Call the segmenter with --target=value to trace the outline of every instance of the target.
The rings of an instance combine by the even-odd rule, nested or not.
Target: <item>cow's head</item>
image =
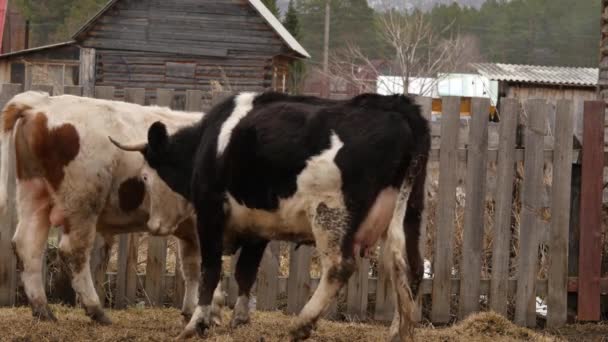
[[[148,133],[148,143],[122,144],[109,136],[110,141],[117,147],[125,151],[134,152],[139,152],[143,154],[145,161],[140,171],[140,175],[150,199],[149,217],[148,224],[151,233],[155,234],[164,235],[173,233],[179,224],[194,214],[193,206],[180,194],[172,190],[165,180],[159,176],[159,172],[173,174],[171,168],[170,161],[166,161],[168,137],[165,126],[159,123],[153,124]]]

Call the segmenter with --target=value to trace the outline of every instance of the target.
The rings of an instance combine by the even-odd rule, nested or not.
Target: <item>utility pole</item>
[[[330,21],[330,0],[326,0],[325,15],[324,40],[323,70],[323,85],[321,91],[321,97],[329,97],[329,92],[330,94],[329,87],[330,89],[329,83],[328,66],[329,60],[328,62],[329,56],[329,43]]]

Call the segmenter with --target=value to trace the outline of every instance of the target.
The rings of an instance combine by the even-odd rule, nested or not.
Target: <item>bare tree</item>
[[[437,31],[421,11],[406,13],[394,10],[388,10],[380,16],[378,28],[379,37],[388,45],[389,49],[380,58],[372,59],[367,56],[359,46],[349,45],[343,50],[333,54],[330,63],[330,78],[341,79],[356,87],[358,91],[374,91],[378,82],[387,84],[378,84],[389,89],[403,88],[403,93],[413,92],[421,94],[428,93],[447,72],[452,72],[466,65],[469,61],[463,57],[470,58],[470,54],[465,54],[465,42],[470,43],[470,39],[464,39],[458,34],[449,35],[446,39],[446,33],[450,32],[453,23]],[[379,75],[392,76],[378,79]],[[416,82],[412,81],[415,76]]]

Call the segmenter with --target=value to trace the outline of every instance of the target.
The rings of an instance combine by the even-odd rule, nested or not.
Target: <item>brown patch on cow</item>
[[[38,113],[32,120],[26,123],[26,134],[30,147],[43,169],[47,180],[54,189],[58,189],[64,177],[64,167],[70,162],[75,159],[79,151],[80,147],[79,135],[75,127],[71,124],[67,123],[49,130],[47,123],[49,119],[42,113]]]
[[[16,127],[15,138],[16,173],[18,180],[27,180],[38,177],[44,177],[45,173],[43,168],[38,159],[31,150],[27,138],[30,126],[22,124]]]
[[[121,209],[126,212],[132,211],[136,209],[143,203],[145,192],[145,185],[140,179],[136,177],[132,177],[123,182],[120,186],[118,191],[119,197],[119,205]]]
[[[18,106],[15,104],[10,104],[5,109],[2,114],[3,126],[4,132],[10,132],[13,128],[19,118],[23,117],[24,111],[32,108],[28,106]]]

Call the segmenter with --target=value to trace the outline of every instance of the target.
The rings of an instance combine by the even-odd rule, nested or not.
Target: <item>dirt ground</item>
[[[39,322],[33,319],[28,308],[0,309],[0,341],[21,342],[99,341],[110,342],[143,341],[169,341],[179,334],[182,326],[179,311],[174,309],[132,309],[108,312],[115,323],[111,326],[101,326],[91,323],[81,310],[67,307],[54,305],[53,308],[59,320],[55,323]],[[490,342],[513,341],[608,341],[608,325],[582,325],[572,326],[550,333],[546,331],[539,332],[517,327],[503,317],[490,313],[476,314],[453,327],[439,328],[424,326],[416,329],[415,336],[417,341],[442,342],[462,341],[471,342],[486,341]],[[221,342],[237,341],[256,342],[284,341],[292,318],[280,312],[253,312],[251,325],[232,330],[228,328],[229,311],[224,311],[224,321],[222,326],[215,328],[208,333],[206,341]],[[321,320],[317,330],[309,341],[313,342],[328,341],[385,341],[388,333],[388,327],[383,324],[368,324],[337,322]]]

